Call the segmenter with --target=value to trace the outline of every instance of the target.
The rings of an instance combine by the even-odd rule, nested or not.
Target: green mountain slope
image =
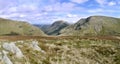
[[[103,35],[120,35],[120,19],[118,18],[109,17],[103,16],[90,16],[90,17],[83,19],[81,19],[76,23],[72,25],[67,27],[62,30],[61,29],[61,33],[60,31],[61,35],[72,35],[77,36],[75,35],[80,36],[78,35],[83,36],[88,36]]]
[[[26,22],[20,22],[7,19],[0,18],[0,35],[38,35],[36,36],[40,35],[44,35],[44,33],[38,28],[34,26],[33,26],[30,24]]]

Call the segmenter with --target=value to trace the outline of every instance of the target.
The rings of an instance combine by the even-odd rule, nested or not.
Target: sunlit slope
[[[44,35],[44,34],[39,28],[35,27],[30,24],[26,22],[17,21],[6,19],[4,19],[0,18],[0,35]]]
[[[118,18],[109,17],[103,16],[90,16],[90,17],[83,19],[81,19],[76,23],[72,25],[67,27],[62,30],[61,29],[61,33],[60,31],[61,35],[72,35],[77,36],[75,35],[79,36],[78,35],[84,36],[88,36],[103,35],[120,35],[120,19]]]

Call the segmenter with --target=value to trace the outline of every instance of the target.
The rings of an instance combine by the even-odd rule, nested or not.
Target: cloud
[[[81,4],[87,2],[89,0],[72,0],[70,1],[76,3]]]
[[[93,13],[104,12],[104,10],[100,8],[96,9],[89,10],[86,12]]]
[[[21,17],[26,17],[27,15],[19,13],[14,13],[12,14],[8,14],[10,15],[6,14],[0,15],[0,17],[7,18],[19,17],[23,18]]]
[[[109,6],[113,6],[117,4],[118,3],[112,1],[108,3]]]
[[[69,18],[73,18],[78,17],[77,15],[73,14],[67,14],[68,19]]]
[[[100,5],[105,7],[107,5],[107,6],[114,6],[114,5],[117,5],[117,2],[116,2],[117,0],[114,1],[109,1],[109,0],[96,0],[97,3],[100,4]],[[105,6],[104,5],[105,5]]]
[[[101,14],[104,13],[105,14],[118,13],[119,13],[120,8],[119,10],[118,8],[116,12],[116,8],[115,10],[113,9],[109,9],[99,8],[97,9],[93,9],[87,10],[88,13],[99,14],[97,13]]]
[[[0,15],[1,18],[3,18],[15,20],[28,21],[25,17],[24,13],[23,16],[21,13],[21,15],[17,13],[15,14],[16,13],[8,15],[6,14],[7,15],[3,14],[5,15]]]
[[[50,11],[59,12],[68,12],[74,9],[72,8],[75,8],[75,4],[73,3],[67,2],[69,3],[58,3],[60,2],[53,4],[52,5],[48,5],[44,7],[44,11],[52,12]]]
[[[118,7],[119,3],[118,4],[119,0],[95,0],[96,2],[98,2],[93,5],[94,1],[94,0],[4,0],[0,0],[0,17],[9,18],[7,19],[23,20],[33,23],[49,23],[54,22],[54,21],[63,19],[64,20],[74,22],[78,20],[83,16],[85,17],[91,15],[95,14],[112,13],[110,14],[120,13],[118,10],[120,10],[119,5]],[[94,6],[90,6],[91,4]],[[104,7],[101,7],[102,6]],[[118,14],[117,15],[118,17]]]
[[[57,20],[64,20],[68,22],[69,23],[74,23],[76,22],[81,18],[83,17],[79,16],[75,17],[71,17],[63,16],[64,17],[60,16],[62,17],[57,17],[54,19],[52,19],[53,22]]]
[[[101,5],[103,5],[107,3],[107,0],[96,0],[97,3]]]

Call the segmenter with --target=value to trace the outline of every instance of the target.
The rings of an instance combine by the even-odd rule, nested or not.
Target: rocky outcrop
[[[3,52],[2,50],[3,55],[2,59],[3,63],[8,64],[13,64],[11,60],[8,58],[7,53],[7,52],[3,50]]]
[[[23,57],[23,54],[19,48],[13,43],[4,43],[3,46],[4,49],[9,51],[16,55],[16,57],[20,58]]]
[[[35,40],[31,42],[30,45],[31,46],[33,50],[39,51],[43,53],[44,53],[46,52],[42,50],[38,45],[38,41],[35,41]]]
[[[0,40],[0,51],[1,49],[0,54],[0,64],[24,64],[25,62],[25,64],[29,62],[28,58],[29,59],[30,58],[26,55],[28,54],[28,55],[32,53],[33,54],[36,56],[39,52],[39,55],[41,53],[42,54],[46,54],[46,52],[40,48],[42,47],[39,46],[39,42],[36,40],[29,40],[21,41],[23,40],[14,41],[10,42],[6,40],[4,41],[3,39],[2,43]],[[32,57],[31,55],[30,57]],[[31,64],[30,62],[29,64]]]

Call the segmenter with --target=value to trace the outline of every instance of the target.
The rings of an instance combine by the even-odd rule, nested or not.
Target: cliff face
[[[36,36],[40,35],[44,35],[44,33],[38,28],[26,22],[18,21],[11,20],[7,19],[4,19],[0,18],[0,35],[38,35]]]
[[[99,16],[93,16],[83,19],[81,19],[76,23],[72,25],[67,27],[62,30],[61,30],[60,34],[61,32],[61,35],[79,35],[83,36],[88,35],[120,35],[120,28],[119,30],[120,24],[120,19],[111,17]]]

